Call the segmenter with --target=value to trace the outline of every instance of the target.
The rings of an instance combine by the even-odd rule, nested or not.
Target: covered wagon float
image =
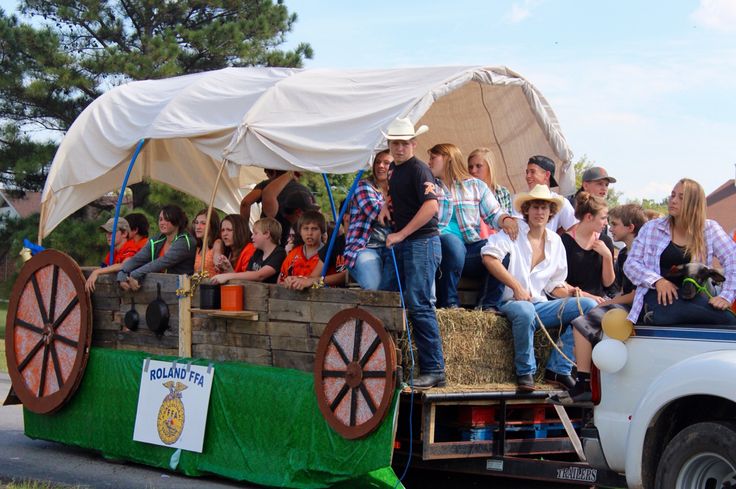
[[[6,346],[13,398],[24,404],[25,435],[95,450],[109,457],[175,470],[191,476],[210,474],[272,486],[310,488],[336,485],[390,487],[401,485],[391,466],[401,472],[411,464],[431,469],[566,481],[589,485],[621,482],[615,476],[591,469],[582,459],[576,432],[584,413],[545,405],[546,391],[518,394],[514,390],[511,337],[503,317],[472,311],[438,311],[446,356],[449,387],[415,393],[411,389],[413,354],[400,294],[322,287],[299,292],[267,284],[243,282],[244,310],[199,309],[199,276],[148,274],[138,292],[122,292],[110,274],[99,278],[93,295],[84,291],[84,271],[62,251],[45,250],[26,262],[14,287],[8,311]],[[563,193],[573,191],[572,156],[549,104],[533,85],[506,67],[430,67],[382,70],[232,68],[162,80],[133,82],[112,89],[89,105],[70,128],[55,157],[43,193],[38,242],[75,211],[104,194],[141,181],[160,181],[228,213],[237,212],[246,186],[264,178],[263,168],[315,172],[325,175],[357,172],[356,183],[378,150],[387,146],[380,131],[398,116],[431,127],[418,141],[420,155],[435,142],[453,142],[466,152],[478,146],[489,146],[496,155],[498,180],[513,192],[525,190],[524,170],[529,155],[546,154],[556,161]],[[138,328],[124,328],[131,309],[138,312]],[[331,209],[337,223],[346,209]],[[540,338],[540,356],[547,349]]]

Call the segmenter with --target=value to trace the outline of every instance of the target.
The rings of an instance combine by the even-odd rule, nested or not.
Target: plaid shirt
[[[511,195],[507,188],[499,185],[496,188],[493,192],[496,199],[500,205],[503,211],[509,214],[513,214],[513,207]]]
[[[349,225],[346,235],[346,241],[344,255],[348,267],[353,267],[359,251],[365,248],[370,237],[373,222],[379,215],[384,203],[384,198],[381,192],[373,186],[370,180],[362,179],[359,182],[353,197],[350,202],[349,209],[349,214],[350,218]]]
[[[624,272],[633,284],[637,286],[633,305],[628,319],[636,324],[644,303],[644,297],[649,290],[655,288],[655,282],[662,278],[660,274],[660,256],[672,239],[669,218],[660,218],[648,222],[642,228],[632,245],[624,266]],[[727,235],[719,224],[712,220],[706,220],[704,231],[707,251],[706,265],[710,266],[715,256],[724,268],[725,281],[720,296],[732,303],[736,295],[736,243]]]
[[[452,190],[448,189],[438,178],[436,181],[443,192],[438,192],[439,211],[438,216],[440,230],[448,224],[451,219],[454,209],[459,228],[466,243],[473,243],[481,240],[480,233],[480,225],[481,219],[495,229],[500,229],[499,217],[506,212],[501,207],[493,194],[484,182],[474,177],[460,182],[454,182]]]

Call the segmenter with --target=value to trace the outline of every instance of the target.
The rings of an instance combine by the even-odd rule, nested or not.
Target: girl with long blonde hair
[[[487,278],[491,276],[483,268],[480,252],[485,242],[480,233],[482,221],[496,229],[504,229],[514,240],[518,231],[518,226],[514,218],[503,210],[486,183],[471,175],[466,165],[461,152],[454,144],[446,143],[433,146],[429,151],[429,166],[442,190],[440,197],[439,223],[442,258],[437,287],[437,307],[460,307],[457,286],[462,274],[479,278]],[[479,306],[489,308],[495,306],[503,290],[501,283],[494,279],[481,293],[479,299]]]
[[[510,193],[506,187],[498,184],[494,171],[495,157],[492,151],[486,147],[475,148],[468,156],[467,163],[469,171],[472,176],[485,182],[496,198],[503,209],[509,213],[513,212],[512,200]]]
[[[644,225],[632,246],[623,270],[637,288],[629,320],[636,322],[641,319],[645,324],[666,325],[681,324],[690,326],[704,324],[736,325],[736,315],[727,311],[736,297],[736,244],[717,222],[706,218],[705,194],[700,184],[692,179],[682,178],[675,186],[670,195],[668,203],[668,216],[650,221]],[[685,278],[682,274],[673,272],[694,261],[711,266],[714,257],[723,266],[725,281],[719,295],[710,298],[699,292],[692,300],[682,299],[680,289]]]

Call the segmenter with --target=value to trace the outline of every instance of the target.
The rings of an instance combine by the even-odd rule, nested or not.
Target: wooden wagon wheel
[[[62,407],[73,394],[81,381],[88,358],[92,327],[92,309],[89,295],[85,291],[85,279],[79,267],[71,257],[57,250],[46,250],[37,254],[24,265],[12,289],[7,315],[6,330],[6,354],[9,373],[15,393],[27,409],[42,414],[50,413]]]
[[[396,383],[396,350],[392,339],[383,327],[382,322],[366,311],[358,308],[352,308],[337,313],[328,323],[320,339],[315,357],[314,378],[315,390],[319,407],[328,424],[344,438],[355,439],[369,434],[381,423],[391,404]]]

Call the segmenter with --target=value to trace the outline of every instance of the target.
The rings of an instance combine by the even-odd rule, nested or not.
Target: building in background
[[[736,229],[736,179],[730,179],[706,197],[707,213],[707,217],[716,221],[723,227],[725,231],[733,236]]]

